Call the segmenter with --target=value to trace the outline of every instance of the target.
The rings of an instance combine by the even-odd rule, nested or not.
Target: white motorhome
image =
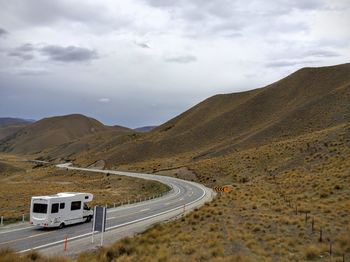
[[[37,226],[48,227],[57,227],[62,228],[67,225],[84,222],[90,222],[93,216],[93,211],[88,207],[86,203],[92,201],[93,197],[92,193],[65,192],[63,193],[59,193],[55,195],[43,196],[36,196],[32,197],[31,201],[30,216],[30,223]]]

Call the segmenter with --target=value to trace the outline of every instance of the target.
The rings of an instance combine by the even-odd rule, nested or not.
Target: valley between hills
[[[172,176],[201,183],[209,187],[229,185],[234,189],[229,193],[219,195],[211,202],[176,221],[157,225],[134,237],[126,238],[93,252],[86,252],[73,259],[80,261],[308,261],[341,261],[350,259],[350,63],[333,66],[316,68],[304,68],[266,87],[240,93],[216,95],[207,99],[167,122],[147,132],[142,132],[118,126],[106,126],[94,119],[78,114],[43,119],[8,131],[0,141],[2,187],[7,187],[6,181],[14,181],[9,173],[21,172],[25,167],[9,163],[12,158],[24,157],[55,163],[69,161],[80,166],[150,173]],[[0,261],[69,261],[69,258],[48,258],[35,252],[20,257],[9,250],[1,250]],[[116,185],[132,187],[146,195],[163,189],[161,185],[149,184],[139,185],[146,182],[111,182]],[[46,181],[50,181],[49,174],[56,171],[44,166],[37,168]],[[30,173],[14,177],[16,181],[28,179],[29,184],[33,182]],[[103,187],[95,192],[108,198],[113,193]],[[82,181],[87,188],[106,179],[102,176],[94,182]],[[84,174],[73,174],[85,181]],[[62,175],[61,180],[70,181]]]

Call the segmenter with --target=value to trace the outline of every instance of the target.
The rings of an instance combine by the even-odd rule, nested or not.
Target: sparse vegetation
[[[161,250],[165,261],[201,260],[236,261],[237,256],[243,261],[294,261],[317,260],[329,257],[329,240],[332,240],[333,260],[341,260],[343,255],[350,256],[349,236],[350,198],[350,162],[349,125],[341,125],[335,128],[315,132],[294,138],[240,151],[224,156],[198,161],[188,165],[188,172],[197,174],[193,178],[212,187],[230,183],[234,189],[228,194],[223,194],[210,203],[180,220],[169,224],[160,225],[128,241],[128,246],[132,246],[133,253],[113,256],[113,261],[123,261],[128,259],[132,261],[149,261],[160,256],[157,250]],[[336,146],[337,155],[333,155],[324,145],[325,141]],[[98,252],[97,254],[83,254],[78,261],[88,261],[86,256],[93,259],[102,255]],[[319,242],[319,231],[322,226],[324,242]],[[111,246],[99,252],[113,251],[116,246]],[[150,169],[156,166],[157,160],[148,163]],[[169,171],[169,175],[178,176],[178,171]],[[244,183],[240,182],[244,176],[250,179]],[[324,198],[319,197],[325,192],[329,195]],[[225,175],[218,177],[216,175],[224,171]],[[336,185],[342,185],[341,189],[335,189]],[[213,182],[213,176],[217,177],[217,182]],[[147,162],[143,162],[143,166],[147,168]],[[307,148],[313,148],[310,152]],[[117,242],[117,246],[123,242]]]
[[[131,178],[120,176],[87,172],[62,170],[54,167],[41,164],[31,163],[21,161],[21,158],[5,154],[1,154],[2,161],[7,165],[0,165],[5,166],[7,171],[1,172],[0,181],[0,215],[5,216],[5,222],[11,221],[11,218],[21,218],[22,214],[28,214],[31,196],[38,195],[47,195],[62,192],[79,192],[84,191],[93,193],[95,197],[91,205],[99,204],[106,205],[104,204],[113,205],[113,203],[126,202],[127,199],[134,200],[159,194],[167,191],[168,187],[158,182],[140,179]]]

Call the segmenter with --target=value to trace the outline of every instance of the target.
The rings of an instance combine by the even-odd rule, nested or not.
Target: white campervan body
[[[31,201],[30,216],[30,223],[37,226],[48,227],[59,227],[61,228],[67,225],[84,222],[89,222],[93,216],[93,211],[87,207],[86,203],[92,201],[93,197],[92,193],[65,192],[63,193],[59,193],[55,195],[43,196],[36,196],[32,197]]]

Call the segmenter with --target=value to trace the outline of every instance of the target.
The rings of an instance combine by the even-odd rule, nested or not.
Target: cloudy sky
[[[9,116],[36,119],[49,116],[73,113],[82,113],[96,118],[106,124],[117,124],[132,127],[161,124],[204,99],[215,94],[236,92],[260,87],[277,80],[304,66],[322,66],[350,62],[350,2],[346,0],[276,0],[272,1],[220,0],[69,0],[0,0],[0,116]]]

